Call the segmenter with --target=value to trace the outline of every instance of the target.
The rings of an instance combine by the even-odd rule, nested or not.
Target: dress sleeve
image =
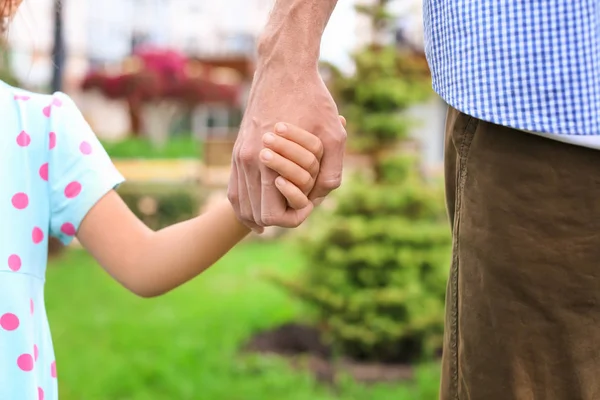
[[[50,119],[50,131],[48,137],[49,160],[48,165],[48,177],[50,194],[50,234],[60,239],[63,244],[69,244],[76,234],[82,221],[89,211],[103,196],[123,182],[124,178],[117,170],[89,125],[71,98],[61,92],[53,95],[51,104],[43,111]]]

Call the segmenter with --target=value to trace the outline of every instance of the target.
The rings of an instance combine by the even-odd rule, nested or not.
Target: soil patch
[[[298,324],[290,323],[265,332],[261,332],[252,338],[243,350],[249,352],[277,355],[286,358],[294,368],[302,369],[310,371],[318,381],[334,384],[340,374],[350,375],[356,382],[369,383],[392,382],[409,380],[413,378],[413,369],[411,365],[405,364],[391,364],[362,362],[348,359],[334,359],[331,347],[321,341],[319,331],[314,327]]]

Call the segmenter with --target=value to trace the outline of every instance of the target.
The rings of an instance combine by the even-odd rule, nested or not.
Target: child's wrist
[[[245,235],[249,234],[252,230],[242,223],[237,217],[235,213],[234,209],[228,199],[224,199],[222,203],[218,205],[223,211],[223,223],[233,226],[236,231],[245,236]]]

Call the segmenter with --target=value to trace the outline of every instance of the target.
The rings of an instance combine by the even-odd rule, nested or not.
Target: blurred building
[[[88,4],[89,31],[87,32],[89,57],[98,62],[109,62],[124,57],[137,44],[150,43],[183,51],[191,55],[208,55],[241,54],[252,55],[254,51],[255,41],[268,15],[273,0],[229,0],[225,1],[171,0],[105,0],[101,1],[85,0]]]
[[[65,39],[68,52],[66,84],[83,75],[90,65],[117,63],[129,55],[137,44],[149,43],[181,50],[191,55],[206,57],[211,56],[240,55],[253,56],[256,38],[265,22],[273,0],[235,0],[219,1],[203,0],[61,0],[64,12]],[[52,48],[53,28],[53,0],[29,0],[24,2],[10,27],[9,42],[13,51],[13,64],[19,79],[27,86],[42,87],[49,82],[52,68],[50,56]]]
[[[205,61],[212,65],[222,64],[240,72],[248,82],[251,77],[252,62],[257,38],[267,19],[273,0],[229,0],[225,1],[193,0],[62,0],[65,37],[67,52],[64,86],[63,90],[79,98],[81,107],[89,114],[90,119],[99,122],[98,130],[110,136],[124,133],[128,119],[124,104],[79,95],[79,82],[91,68],[105,67],[119,68],[125,58],[131,55],[136,46],[147,44],[183,51],[193,59]],[[17,78],[29,89],[47,92],[53,66],[51,58],[53,32],[53,0],[27,0],[10,26],[9,41],[12,51],[12,64]],[[198,135],[207,135],[201,126],[204,120],[207,128],[225,131],[221,126],[240,122],[238,113],[216,107],[200,110],[198,116],[192,120],[200,122]]]
[[[61,0],[64,14],[64,26],[67,55],[64,90],[77,98],[79,82],[91,67],[120,64],[139,44],[153,44],[183,51],[194,59],[213,64],[232,66],[250,79],[256,40],[266,21],[274,0]],[[16,76],[25,86],[35,90],[46,91],[51,78],[52,65],[51,56],[53,33],[53,0],[26,0],[10,27],[9,40],[12,50],[12,62]],[[369,22],[354,12],[354,4],[367,4],[375,0],[340,0],[324,34],[321,51],[322,58],[337,65],[344,71],[351,72],[352,64],[349,54],[371,40]],[[422,0],[394,0],[390,8],[398,17],[389,34],[389,40],[422,49]],[[417,107],[414,113],[424,123],[415,130],[415,134],[421,136],[427,161],[433,165],[441,160],[442,142],[439,133],[443,124],[443,104],[437,99],[430,104]],[[93,119],[103,123],[98,128],[99,132],[108,134],[122,132],[128,119],[123,104],[96,99],[81,102],[83,109],[96,115]],[[219,130],[239,122],[239,114],[210,106],[198,112],[192,119],[199,135],[205,136],[209,130]]]

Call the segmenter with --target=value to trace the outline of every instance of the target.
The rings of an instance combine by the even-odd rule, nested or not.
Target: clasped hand
[[[345,120],[339,116],[335,103],[317,71],[297,75],[292,71],[276,71],[257,70],[246,111],[233,152],[232,169],[228,192],[228,197],[239,219],[250,228],[259,232],[266,226],[297,227],[305,220],[320,201],[341,184],[343,159],[346,139]]]

